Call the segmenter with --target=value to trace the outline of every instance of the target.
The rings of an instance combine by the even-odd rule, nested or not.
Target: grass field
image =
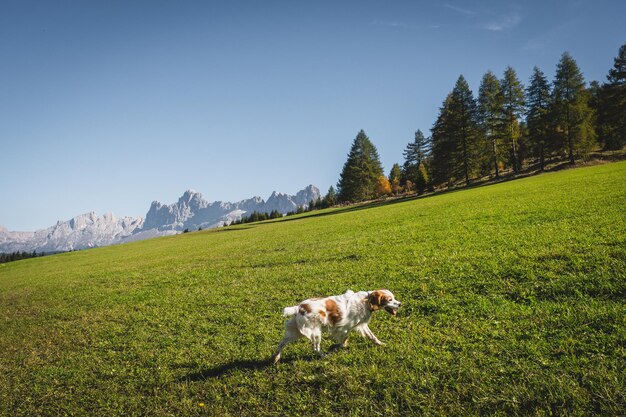
[[[530,415],[625,415],[626,402],[626,161],[542,175],[510,182],[371,207],[328,210],[282,220],[193,233],[0,265],[0,415],[352,415],[356,416],[517,414]],[[317,359],[305,340],[286,347],[281,364],[272,367],[268,361],[283,333],[282,309],[311,296],[387,287],[404,303],[397,317],[377,312],[369,326],[387,346],[377,347],[355,334],[348,348]],[[332,343],[326,337],[321,344],[326,352]]]

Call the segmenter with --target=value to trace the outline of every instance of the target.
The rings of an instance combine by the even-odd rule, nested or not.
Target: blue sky
[[[394,162],[402,162],[402,151],[419,127],[428,134],[443,100],[462,73],[476,94],[481,76],[490,69],[500,76],[507,65],[514,67],[524,84],[536,64],[552,79],[561,54],[568,50],[577,61],[587,80],[604,80],[621,44],[626,43],[626,1],[387,1],[249,1],[52,1],[2,0],[0,4],[0,224],[11,230],[35,230],[95,209],[100,214],[111,211],[117,215],[145,216],[152,199],[171,204],[188,188],[197,189],[206,199],[235,201],[257,195],[266,199],[273,190],[294,193],[312,182],[324,192],[336,181],[356,133],[363,128],[377,147],[386,173]]]

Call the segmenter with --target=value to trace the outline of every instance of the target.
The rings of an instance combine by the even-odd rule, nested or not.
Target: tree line
[[[333,186],[330,186],[328,193],[324,196],[310,201],[308,205],[298,206],[296,210],[286,213],[286,216],[290,216],[307,212],[331,207],[337,204],[337,195]],[[282,218],[284,215],[277,210],[274,210],[269,213],[253,211],[251,214],[242,217],[227,224],[225,222],[224,226],[235,225],[268,220],[278,218]]]
[[[236,220],[230,223],[229,225],[234,225],[254,222],[261,221],[278,218],[282,218],[283,216],[278,210],[274,210],[269,213],[253,211],[252,213],[247,216],[243,216]]]
[[[37,257],[45,256],[45,252],[38,253],[35,251],[31,252],[21,251],[16,251],[11,253],[0,253],[0,264],[25,259]]]
[[[542,171],[551,159],[566,160],[573,164],[578,159],[586,159],[593,149],[600,147],[605,150],[622,149],[626,144],[626,45],[622,45],[605,82],[601,85],[595,81],[586,86],[583,75],[573,57],[567,51],[562,55],[551,83],[539,68],[535,67],[525,88],[513,68],[507,67],[501,79],[489,70],[482,77],[476,99],[464,77],[460,75],[453,89],[444,100],[428,137],[418,129],[412,142],[408,143],[403,153],[404,165],[394,164],[388,176],[384,175],[377,150],[363,130],[359,131],[352,145],[340,175],[337,192],[332,188],[334,201],[340,203],[355,202],[403,192],[422,193],[440,186],[451,186],[459,183],[470,185],[473,180],[486,177],[500,178],[504,171],[519,173],[524,165],[534,163]]]

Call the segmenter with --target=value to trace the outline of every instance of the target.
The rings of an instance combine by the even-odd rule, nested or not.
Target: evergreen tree
[[[379,177],[383,175],[383,171],[376,148],[362,129],[357,135],[353,143],[347,160],[341,173],[338,185],[339,192],[338,197],[339,201],[346,202],[352,202],[365,200],[373,197],[376,193],[376,185]]]
[[[553,116],[557,124],[557,131],[566,147],[567,153],[570,163],[574,164],[576,155],[583,157],[587,155],[595,143],[595,131],[593,127],[593,113],[588,103],[589,95],[586,89],[583,76],[575,60],[565,51],[558,65],[553,88]]]
[[[389,174],[388,178],[391,183],[394,179],[400,179],[402,174],[402,171],[398,163],[395,163],[392,167]]]
[[[620,47],[618,55],[614,60],[614,66],[609,72],[607,79],[608,83],[604,84],[601,91],[600,104],[600,108],[598,114],[600,124],[602,127],[602,134],[604,138],[605,148],[610,149],[620,149],[626,145],[626,43]]]
[[[477,145],[479,134],[476,103],[473,97],[472,92],[463,76],[460,76],[453,91],[453,116],[457,130],[456,135],[457,150],[456,165],[458,170],[462,170],[466,185],[470,185],[470,177],[476,165],[477,159]]]
[[[515,70],[509,66],[505,70],[504,77],[501,81],[502,103],[504,112],[502,120],[503,122],[503,131],[506,137],[510,153],[510,162],[515,172],[519,171],[521,167],[521,162],[519,156],[519,152],[521,132],[519,121],[524,111],[524,92],[523,87],[517,76]]]
[[[396,195],[400,193],[402,186],[401,188],[402,171],[399,164],[395,163],[392,167],[389,176],[389,181],[391,185],[392,192]]]
[[[333,186],[330,186],[329,190],[324,198],[324,200],[326,207],[331,207],[337,204],[337,194]]]
[[[499,168],[502,161],[502,153],[503,127],[502,118],[504,113],[503,100],[500,83],[496,76],[490,70],[483,76],[479,90],[478,101],[478,108],[479,122],[484,138],[483,154],[486,156],[485,161],[486,165],[490,166],[494,169],[496,178],[499,178]]]
[[[597,142],[605,149],[607,149],[606,143],[606,139],[609,134],[606,117],[607,110],[606,108],[607,102],[605,99],[605,88],[596,80],[590,82],[587,91],[589,97],[588,104],[593,113],[593,124],[596,135]]]
[[[407,144],[403,154],[405,161],[403,165],[401,180],[402,184],[407,180],[416,181],[418,174],[418,168],[420,164],[424,163],[431,150],[430,140],[423,135],[422,131],[418,129],[415,133],[414,141]]]
[[[428,174],[424,164],[420,163],[418,170],[418,174],[416,180],[415,187],[418,194],[423,194],[426,190],[428,188],[429,180]]]
[[[478,140],[480,136],[480,131],[478,126],[477,107],[471,91],[462,74],[457,81],[452,92],[446,99],[432,131],[433,151],[432,161],[435,178],[440,182],[450,182],[454,179],[464,178],[466,185],[470,185],[470,180],[477,166],[478,154]]]
[[[544,74],[539,68],[535,66],[528,86],[526,90],[527,116],[526,121],[528,129],[528,139],[532,154],[539,158],[541,171],[545,169],[545,157],[550,148],[551,128],[550,112],[551,100],[551,93],[548,81]]]
[[[432,138],[432,161],[431,165],[432,169],[431,175],[434,183],[438,184],[447,183],[449,187],[453,179],[454,156],[455,144],[451,129],[452,121],[451,109],[454,98],[452,93],[449,93],[439,110],[438,116],[431,130]],[[413,185],[415,181],[411,181]]]

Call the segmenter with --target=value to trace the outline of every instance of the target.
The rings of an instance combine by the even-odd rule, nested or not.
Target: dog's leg
[[[367,324],[362,325],[357,327],[357,331],[364,337],[372,341],[374,344],[379,345],[385,345],[385,343],[381,342],[373,333],[369,328]]]
[[[333,334],[333,339],[338,343],[336,343],[331,346],[331,350],[335,351],[336,350],[347,347],[348,343],[348,336],[349,336],[348,332],[344,331],[345,332],[341,332]]]
[[[313,346],[313,349],[320,358],[324,356],[323,352],[321,350],[321,331],[320,329],[316,329],[312,334],[310,338],[311,341]]]
[[[293,342],[299,338],[300,337],[289,336],[285,336],[279,345],[276,352],[272,357],[272,361],[275,365],[279,362],[283,348],[288,344]]]
[[[281,357],[281,353],[284,347],[288,344],[298,339],[302,336],[296,325],[295,320],[291,319],[292,320],[288,320],[285,326],[285,333],[284,337],[279,344],[277,351],[272,357],[272,361],[275,365],[279,361]]]

